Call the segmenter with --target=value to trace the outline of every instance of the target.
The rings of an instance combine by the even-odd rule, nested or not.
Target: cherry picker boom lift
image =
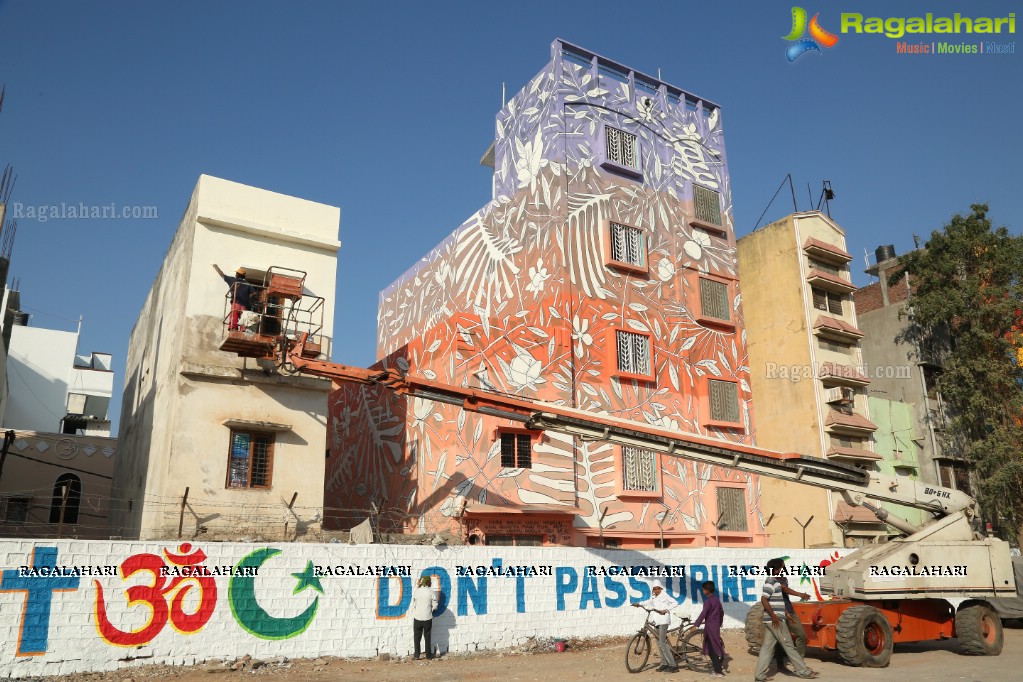
[[[456,405],[480,414],[520,422],[528,429],[553,431],[592,441],[602,441],[657,451],[667,455],[840,492],[848,503],[865,507],[904,535],[889,542],[859,549],[829,565],[819,583],[828,600],[793,604],[811,647],[837,651],[848,664],[879,668],[888,664],[894,644],[957,638],[965,654],[998,655],[1003,643],[1001,621],[988,600],[1017,595],[1008,542],[975,532],[976,501],[965,493],[903,478],[892,477],[825,459],[792,453],[782,453],[548,403],[450,385],[390,369],[372,370],[322,360],[320,337],[313,344],[308,331],[296,330],[293,324],[283,324],[271,347],[270,339],[255,353],[224,344],[221,349],[277,362],[284,370],[326,377],[334,381],[378,385],[401,395]],[[882,501],[928,511],[933,519],[919,527],[877,506]]]

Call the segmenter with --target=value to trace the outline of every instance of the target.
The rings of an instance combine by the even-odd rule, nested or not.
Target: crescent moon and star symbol
[[[234,618],[243,629],[257,637],[269,640],[280,640],[292,638],[304,632],[310,625],[318,609],[319,596],[317,595],[309,606],[301,613],[295,616],[281,618],[270,615],[258,602],[255,592],[255,575],[233,575],[229,583],[229,602]],[[309,561],[303,571],[291,574],[298,581],[292,593],[297,594],[310,588],[323,595],[323,590],[320,578],[316,577],[313,562]],[[282,551],[274,548],[263,548],[250,553],[240,561],[236,568],[253,568],[257,570],[243,573],[257,573],[264,563]]]

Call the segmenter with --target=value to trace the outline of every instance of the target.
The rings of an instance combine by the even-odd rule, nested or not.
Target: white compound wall
[[[443,595],[434,619],[433,638],[442,651],[455,653],[512,646],[530,637],[588,637],[628,634],[640,625],[643,614],[627,606],[648,596],[650,577],[623,575],[588,575],[588,568],[647,567],[686,575],[666,578],[666,589],[682,603],[676,613],[695,617],[700,609],[700,583],[715,580],[726,611],[725,627],[740,627],[750,605],[759,599],[762,576],[727,576],[729,566],[762,566],[772,557],[788,555],[790,567],[826,565],[849,550],[700,549],[639,552],[574,548],[428,547],[390,545],[190,543],[21,540],[0,542],[0,678],[108,670],[140,664],[192,664],[212,659],[321,656],[368,657],[384,652],[405,657],[412,650],[411,588],[422,573],[436,575]],[[459,575],[459,571],[488,572],[496,566],[536,575]],[[815,579],[792,579],[798,590],[815,593]],[[407,575],[372,575],[372,571]]]

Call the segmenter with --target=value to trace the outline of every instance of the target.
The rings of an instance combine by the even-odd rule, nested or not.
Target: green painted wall
[[[922,434],[915,433],[913,418],[913,405],[871,396],[868,400],[871,419],[878,427],[874,434],[874,450],[884,458],[876,463],[879,471],[890,476],[905,476],[919,481],[919,458],[920,446],[913,438]],[[915,524],[922,524],[925,518],[923,511],[892,504],[884,503],[884,508]]]

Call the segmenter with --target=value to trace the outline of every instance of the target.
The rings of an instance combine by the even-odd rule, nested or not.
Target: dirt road
[[[599,643],[569,643],[569,651],[562,653],[525,653],[503,652],[465,656],[450,656],[437,661],[412,662],[406,659],[396,661],[325,659],[263,662],[250,662],[240,671],[229,669],[235,662],[186,668],[155,666],[122,670],[115,673],[69,676],[69,682],[115,682],[172,679],[178,682],[230,682],[239,678],[252,679],[264,676],[284,682],[331,682],[339,680],[358,680],[362,682],[401,682],[409,680],[435,682],[461,681],[478,682],[528,682],[544,680],[567,682],[574,680],[629,680],[634,682],[663,679],[684,682],[708,679],[707,675],[684,671],[669,676],[655,672],[656,662],[653,657],[646,670],[632,676],[624,668],[624,640],[609,640]],[[1004,653],[997,657],[971,657],[960,655],[955,641],[899,646],[889,667],[884,669],[851,668],[840,663],[836,656],[809,654],[807,664],[821,673],[820,680],[830,682],[851,682],[937,680],[980,682],[1023,679],[1023,629],[1006,629]],[[741,631],[726,631],[725,636],[726,649],[732,657],[728,678],[752,680],[755,658],[747,652]],[[775,682],[796,681],[794,676],[774,675]]]

